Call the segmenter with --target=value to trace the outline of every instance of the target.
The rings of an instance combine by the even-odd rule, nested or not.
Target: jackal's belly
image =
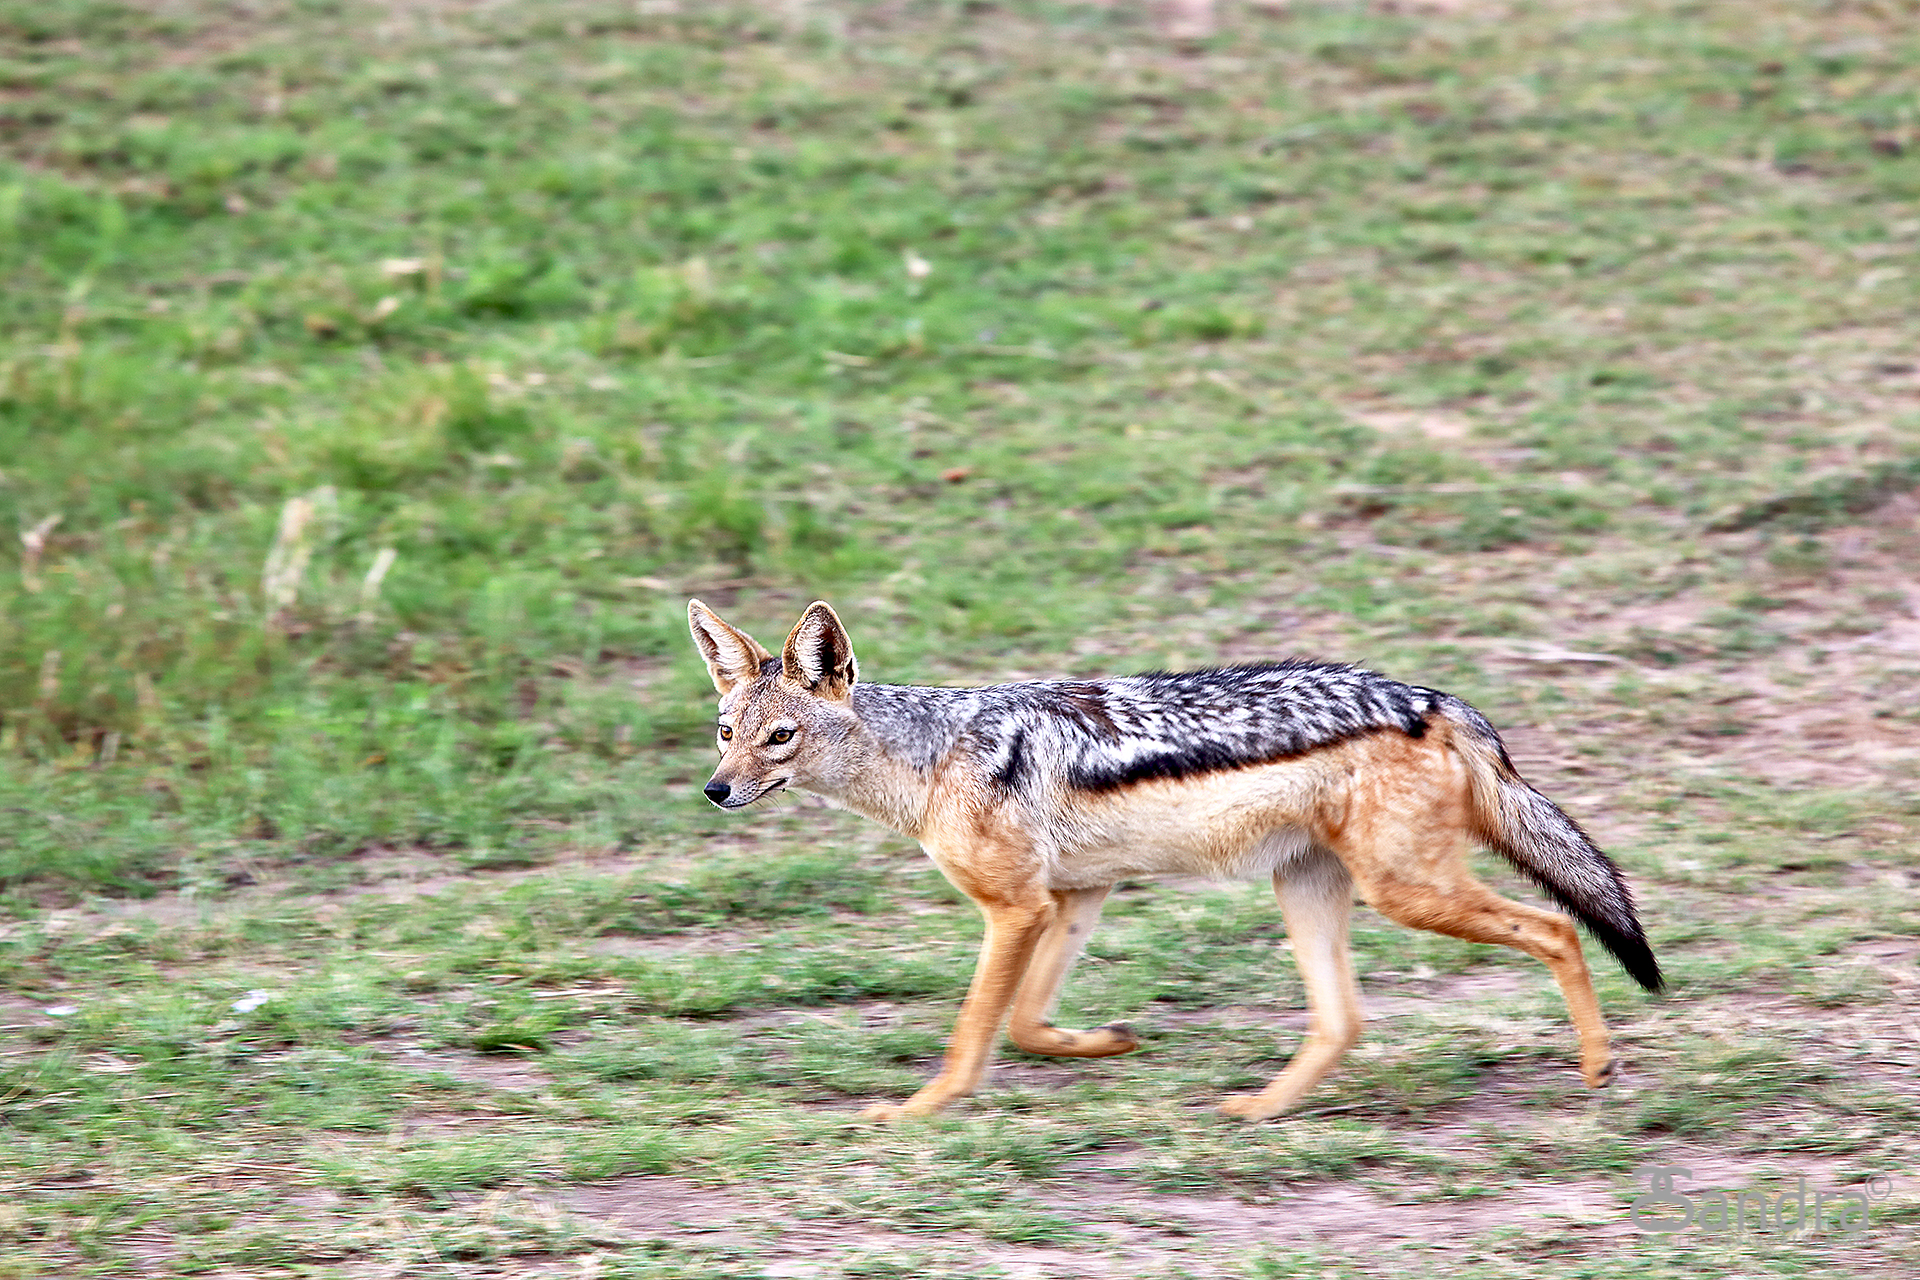
[[[1310,847],[1315,816],[1326,794],[1326,771],[1296,760],[1184,779],[1147,782],[1110,792],[1074,796],[1063,808],[1048,871],[1051,887],[1064,889],[1109,884],[1124,877],[1148,875],[1195,875],[1229,879],[1265,878]]]

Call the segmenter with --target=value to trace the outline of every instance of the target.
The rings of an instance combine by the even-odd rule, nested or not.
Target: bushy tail
[[[1636,915],[1632,895],[1620,871],[1573,820],[1518,775],[1496,730],[1478,711],[1458,699],[1443,697],[1440,708],[1455,729],[1453,740],[1468,765],[1474,786],[1474,835],[1506,858],[1587,928],[1637,982],[1652,992],[1662,989],[1663,977]]]

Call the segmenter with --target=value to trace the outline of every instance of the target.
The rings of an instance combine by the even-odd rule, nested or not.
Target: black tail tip
[[[1602,936],[1600,940],[1606,948],[1637,983],[1649,992],[1658,993],[1664,990],[1665,981],[1657,960],[1643,938]]]
[[[1646,958],[1644,966],[1628,966],[1628,972],[1645,990],[1658,994],[1665,990],[1665,979],[1657,963],[1649,953]]]
[[[1601,919],[1582,919],[1588,931],[1638,984],[1650,992],[1659,993],[1664,989],[1665,983],[1659,964],[1636,920],[1629,916],[1626,921],[1618,923]]]

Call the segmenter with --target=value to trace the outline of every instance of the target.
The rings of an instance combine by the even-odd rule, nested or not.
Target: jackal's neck
[[[884,751],[868,747],[853,759],[854,766],[829,789],[815,784],[810,788],[838,805],[876,821],[908,837],[917,839],[924,829],[932,789],[930,779]]]
[[[820,795],[915,838],[924,827],[933,785],[941,764],[949,758],[964,725],[977,708],[977,690],[859,684],[852,689],[851,702],[856,724],[846,748],[847,769],[825,786],[814,786]]]

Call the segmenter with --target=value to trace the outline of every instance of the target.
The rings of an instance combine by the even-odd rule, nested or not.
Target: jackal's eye
[[[794,729],[781,728],[772,732],[767,740],[769,745],[780,745],[791,741],[794,736]]]
[[[733,737],[733,730],[730,726],[721,725],[718,730],[720,738],[724,741],[730,741]]]

